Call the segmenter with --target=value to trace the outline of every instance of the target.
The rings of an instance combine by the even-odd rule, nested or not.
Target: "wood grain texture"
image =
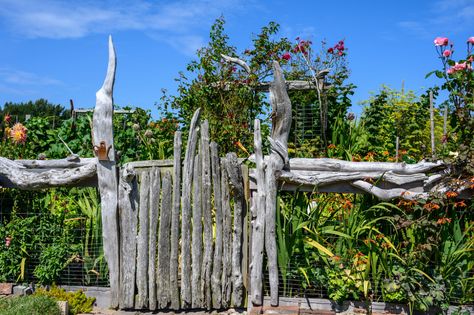
[[[227,162],[225,158],[221,158],[221,184],[222,200],[223,222],[223,244],[222,267],[222,279],[221,283],[222,287],[222,308],[227,308],[231,306],[232,280],[232,216],[230,204],[230,195],[228,183],[229,181],[227,173]]]
[[[157,282],[158,292],[157,290],[158,306],[161,309],[166,309],[170,304],[170,288],[169,283],[170,263],[169,265],[170,257],[170,232],[172,209],[172,177],[170,172],[166,171],[163,177],[162,186],[162,194],[160,212],[160,214],[158,244],[158,251]]]
[[[192,294],[192,308],[201,308],[203,305],[203,294],[201,284],[202,251],[203,240],[202,209],[202,167],[201,154],[196,154],[194,162],[193,185],[193,198],[192,221],[193,228],[192,229],[192,276],[191,280]]]
[[[92,136],[94,145],[99,146],[102,141],[106,144],[108,151],[108,160],[97,160],[97,172],[100,196],[101,196],[101,205],[104,254],[108,264],[111,293],[111,307],[114,308],[118,307],[120,281],[119,276],[120,272],[119,265],[119,247],[118,224],[117,210],[118,206],[118,184],[116,174],[116,167],[112,119],[113,115],[113,89],[115,77],[116,63],[116,58],[115,51],[111,37],[109,37],[109,52],[107,73],[103,84],[96,94],[96,104],[93,116]]]
[[[222,269],[222,263],[223,245],[222,241],[223,231],[222,198],[221,187],[221,174],[220,161],[217,143],[213,142],[210,144],[211,152],[212,185],[213,187],[215,215],[215,247],[212,268],[211,284],[212,288],[212,305],[216,310],[221,308],[222,293],[221,289]]]
[[[138,225],[137,248],[137,267],[136,274],[138,294],[137,298],[136,307],[139,309],[148,308],[148,278],[149,234],[149,199],[150,175],[148,171],[142,171],[139,175],[140,186],[139,187],[139,218]]]
[[[212,306],[211,285],[212,259],[213,249],[213,221],[211,209],[211,197],[212,193],[211,180],[211,166],[209,140],[209,125],[206,119],[201,125],[201,137],[202,169],[202,202],[203,224],[204,228],[203,233],[203,258],[201,272],[201,291],[203,295],[202,306],[210,310]]]
[[[198,127],[200,112],[198,108],[195,112],[191,121],[188,141],[184,160],[183,173],[182,199],[181,202],[182,206],[181,239],[181,303],[182,308],[189,308],[192,304],[191,279],[191,193],[194,163],[194,158],[198,136]]]
[[[121,169],[120,175],[119,192],[120,248],[120,299],[119,307],[123,309],[134,308],[135,286],[136,256],[137,246],[137,226],[138,204],[138,187],[135,170],[130,166]]]
[[[170,309],[177,310],[180,306],[179,299],[178,276],[179,239],[179,221],[181,204],[180,200],[181,176],[181,158],[182,136],[181,131],[176,131],[174,138],[174,149],[173,172],[174,172],[173,179],[173,207],[171,221],[171,229],[170,260],[170,301],[171,299]]]
[[[157,262],[157,239],[158,221],[160,214],[160,207],[159,209],[160,201],[161,185],[160,168],[153,168],[149,170],[150,176],[150,183],[149,192],[150,196],[149,211],[149,256],[148,269],[149,309],[153,310],[157,309]]]

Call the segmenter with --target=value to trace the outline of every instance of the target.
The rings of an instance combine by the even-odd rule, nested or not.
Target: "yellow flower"
[[[27,129],[24,125],[20,123],[16,123],[11,129],[10,132],[10,136],[13,142],[17,144],[24,143],[26,142],[27,136]]]

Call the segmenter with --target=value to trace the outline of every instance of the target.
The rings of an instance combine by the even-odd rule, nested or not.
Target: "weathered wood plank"
[[[225,158],[221,158],[221,184],[222,200],[223,222],[223,244],[222,267],[222,308],[227,308],[231,306],[232,280],[232,216],[230,204],[230,196],[228,184],[227,166],[227,162]]]
[[[191,121],[188,141],[185,156],[183,170],[182,206],[182,217],[181,232],[182,236],[181,247],[181,304],[183,308],[189,308],[192,304],[191,279],[191,198],[192,174],[194,166],[194,155],[196,150],[198,126],[200,113],[200,109],[197,109]]]
[[[214,198],[215,218],[215,247],[211,280],[212,292],[212,303],[214,309],[221,309],[222,291],[221,293],[222,270],[222,253],[223,249],[222,238],[223,233],[222,208],[221,179],[220,159],[218,154],[218,147],[217,143],[213,142],[210,144],[211,152],[211,158],[212,180]]]
[[[138,299],[136,303],[136,308],[141,309],[148,308],[148,256],[149,252],[148,248],[149,234],[149,197],[150,175],[148,171],[144,171],[139,174],[140,183],[139,208],[139,221],[137,241],[137,271],[136,278],[138,293]]]
[[[227,162],[226,166],[231,185],[232,193],[234,201],[234,215],[233,226],[232,249],[232,274],[233,290],[232,299],[235,306],[241,306],[243,297],[243,282],[241,266],[242,268],[242,230],[243,220],[242,216],[243,212],[244,196],[244,192],[242,174],[241,168],[235,153],[227,153],[226,158]]]
[[[16,160],[15,162],[20,164],[25,167],[29,169],[41,169],[64,168],[74,168],[87,165],[96,163],[96,158],[88,158],[72,157],[67,158],[63,159],[39,160]]]
[[[170,305],[170,294],[169,277],[170,267],[169,263],[170,259],[170,230],[172,210],[172,180],[170,171],[166,171],[163,178],[162,185],[162,193],[159,228],[158,249],[158,267],[157,269],[158,273],[157,280],[158,290],[157,295],[159,308],[164,309]]]
[[[138,193],[138,188],[135,170],[130,166],[123,168],[120,173],[119,196],[120,242],[120,282],[121,286],[120,295],[120,308],[125,309],[134,307],[135,288],[135,280],[137,235]]]
[[[119,265],[119,247],[118,224],[117,210],[118,206],[118,187],[116,173],[116,168],[115,153],[113,141],[113,125],[112,121],[113,111],[113,87],[115,78],[116,60],[115,52],[111,37],[109,37],[109,51],[107,75],[102,86],[96,93],[96,104],[93,116],[92,136],[94,145],[98,148],[105,147],[105,160],[98,160],[97,165],[97,172],[100,196],[101,196],[101,208],[103,231],[103,240],[104,254],[108,264],[111,293],[111,299],[110,306],[114,308],[118,307],[120,281],[119,276],[120,272]]]
[[[181,131],[176,131],[174,138],[174,156],[173,169],[174,173],[173,180],[173,207],[171,221],[170,267],[170,299],[171,301],[170,308],[175,310],[179,309],[180,304],[179,301],[178,276],[179,236],[179,227],[180,205],[181,170],[181,154],[182,138]]]
[[[196,154],[194,162],[193,185],[193,200],[192,219],[193,223],[192,234],[192,277],[191,281],[192,291],[192,308],[198,308],[202,307],[203,301],[203,294],[201,286],[202,249],[203,238],[202,233],[203,232],[202,223],[202,168],[201,154]]]
[[[203,247],[203,259],[201,273],[201,291],[203,295],[203,306],[210,310],[212,306],[211,285],[212,255],[213,253],[213,233],[212,228],[213,224],[211,208],[211,167],[209,141],[209,125],[206,119],[201,125],[201,141],[202,163],[202,207],[204,228],[203,235],[204,240]]]
[[[254,125],[254,145],[256,168],[257,192],[254,196],[254,206],[252,216],[253,217],[252,232],[252,252],[251,275],[251,301],[254,306],[262,305],[263,301],[263,293],[262,289],[263,279],[263,257],[264,243],[265,209],[265,167],[263,158],[261,133],[260,124],[260,120],[256,119]]]
[[[161,181],[159,168],[152,168],[150,171],[150,188],[149,195],[150,193],[149,214],[149,253],[148,272],[149,306],[149,310],[155,310],[157,307],[157,276],[156,278],[157,271],[156,267],[157,261],[157,236],[158,220],[160,213],[159,204],[160,206]]]
[[[243,283],[243,297],[248,296],[249,288],[249,247],[250,249],[249,240],[249,216],[250,196],[249,169],[247,165],[243,164],[241,168],[243,180],[244,198],[242,214],[243,225],[242,230],[242,262],[241,266]]]

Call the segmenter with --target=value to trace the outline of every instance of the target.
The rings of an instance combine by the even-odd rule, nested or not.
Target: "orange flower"
[[[442,225],[448,223],[452,222],[451,221],[451,219],[449,218],[444,217],[439,219],[438,218],[437,223]]]
[[[438,204],[434,203],[430,203],[432,202],[425,204],[423,207],[424,209],[430,211],[431,213],[431,211],[440,209],[440,206]]]
[[[335,255],[331,258],[336,262],[340,261],[341,257],[336,255]]]
[[[453,191],[449,191],[445,193],[446,197],[449,198],[454,198],[458,196],[458,193]]]
[[[336,149],[336,145],[332,144],[331,143],[328,147],[328,149]]]
[[[16,123],[12,128],[10,132],[10,136],[13,142],[17,144],[24,143],[26,142],[27,134],[27,129],[24,125],[20,123]]]
[[[383,153],[381,153],[385,156],[388,156],[389,154],[389,152],[387,151],[383,151]]]
[[[467,206],[465,202],[462,200],[463,201],[455,202],[454,207],[465,207]]]
[[[351,201],[347,199],[344,202],[344,204],[342,206],[343,209],[347,210],[351,209],[353,205]]]

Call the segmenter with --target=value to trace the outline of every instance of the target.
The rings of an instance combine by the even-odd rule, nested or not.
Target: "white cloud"
[[[0,68],[0,83],[5,83],[9,85],[26,86],[40,86],[61,85],[62,83],[61,81],[47,77],[38,75],[33,73],[24,71],[6,68]]]

